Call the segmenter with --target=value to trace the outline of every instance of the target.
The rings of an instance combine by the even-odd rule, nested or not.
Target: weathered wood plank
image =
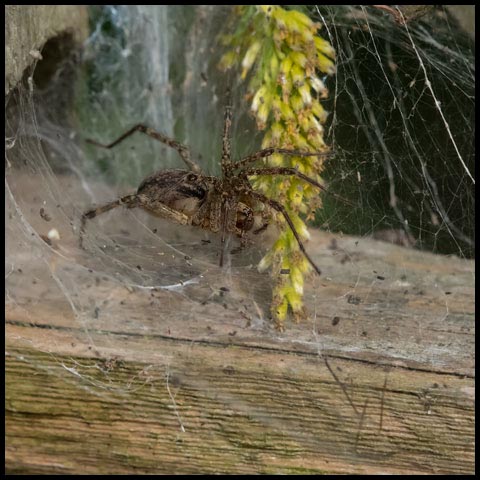
[[[381,308],[372,313],[370,322],[365,310],[352,326],[346,313],[335,330],[326,311],[328,322],[319,320],[315,340],[306,341],[305,324],[296,326],[282,335],[272,332],[255,332],[238,322],[233,336],[230,319],[213,317],[217,304],[200,308],[195,322],[179,319],[179,325],[165,324],[152,333],[154,311],[145,307],[145,298],[137,292],[113,293],[123,299],[123,318],[148,326],[149,335],[140,335],[120,318],[102,324],[102,330],[89,329],[88,341],[79,323],[69,321],[68,310],[58,312],[39,303],[35,309],[35,327],[23,306],[7,308],[7,468],[10,472],[51,473],[199,473],[314,473],[472,473],[474,458],[473,362],[463,358],[456,369],[447,347],[439,349],[444,362],[437,361],[440,354],[420,355],[415,336],[405,336],[412,322],[405,313],[397,316],[398,329],[392,335],[407,348],[411,340],[411,357],[398,358],[369,350],[362,331],[375,323],[382,331]],[[440,327],[437,331],[448,330],[452,347],[471,338],[473,316],[468,315],[462,320],[469,328]],[[432,299],[426,291],[418,305],[414,297],[403,303],[426,314]],[[380,292],[371,290],[369,303],[343,305],[370,310],[370,302],[378,304]],[[432,333],[420,335],[423,346],[438,335],[432,327]],[[345,389],[335,379],[321,356],[328,353],[329,365]],[[458,303],[464,312],[469,302],[467,293]],[[119,361],[107,362],[117,356]]]

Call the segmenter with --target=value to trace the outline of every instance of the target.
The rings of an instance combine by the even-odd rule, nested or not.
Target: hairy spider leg
[[[283,205],[276,201],[271,199],[260,193],[252,191],[250,194],[262,202],[268,205],[277,211],[281,213],[287,222],[292,232],[296,239],[300,249],[305,257],[318,275],[321,275],[321,271],[308,254],[304,246],[292,221],[288,213]]]
[[[223,268],[225,246],[227,226],[227,219],[228,213],[229,215],[228,208],[226,202],[223,202],[221,208],[222,213],[221,214],[222,223],[221,228],[221,246],[219,266]]]
[[[224,126],[222,138],[222,151],[221,164],[222,174],[224,178],[230,174],[231,164],[231,141],[232,109],[229,98],[230,94],[229,90],[227,90],[227,105],[225,106],[224,117]],[[221,220],[221,248],[219,266],[223,268],[226,236],[229,222],[230,210],[229,202],[226,198],[222,200],[221,207],[221,212],[220,216]]]
[[[224,254],[225,248],[226,236],[228,232],[235,232],[237,208],[236,208],[238,203],[237,198],[233,197],[223,199],[221,209],[221,246],[220,261],[219,266],[223,267]]]
[[[79,238],[80,247],[83,248],[83,240],[85,229],[87,219],[92,219],[101,214],[120,206],[124,205],[134,207],[138,201],[136,194],[130,194],[113,201],[87,211],[83,214],[81,218],[80,233],[80,240]]]
[[[108,149],[113,148],[134,133],[138,131],[145,134],[166,145],[176,150],[189,169],[197,173],[203,173],[200,167],[196,162],[191,159],[190,151],[188,147],[154,130],[153,129],[142,124],[137,124],[123,134],[118,138],[109,144],[103,144],[92,139],[86,139],[86,142],[96,146]]]
[[[80,247],[83,248],[83,240],[85,229],[87,219],[92,219],[101,214],[120,206],[124,206],[128,208],[142,208],[150,213],[182,225],[186,225],[190,223],[189,218],[181,212],[177,211],[158,201],[153,202],[141,194],[130,194],[113,201],[87,211],[81,216],[80,235]]]
[[[291,175],[301,179],[320,189],[325,192],[329,195],[336,199],[341,201],[350,206],[354,207],[355,205],[346,199],[339,195],[335,193],[329,191],[326,187],[310,177],[300,172],[294,168],[288,167],[261,167],[257,168],[245,169],[239,172],[242,175],[248,176],[259,175]]]
[[[267,157],[277,153],[290,156],[308,157],[311,156],[321,156],[326,157],[333,156],[333,152],[305,152],[296,150],[280,148],[272,147],[268,147],[270,148],[263,149],[247,156],[236,162],[231,165],[234,170],[240,169],[249,164],[253,163],[261,158]]]
[[[224,120],[224,128],[222,138],[222,150],[221,165],[223,176],[225,177],[229,175],[231,171],[231,144],[230,137],[231,133],[232,117],[232,108],[229,104],[225,107]]]

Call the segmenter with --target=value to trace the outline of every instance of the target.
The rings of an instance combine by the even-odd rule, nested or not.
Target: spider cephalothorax
[[[138,130],[177,150],[189,170],[177,169],[160,170],[144,179],[134,194],[127,195],[101,206],[87,211],[82,215],[81,234],[82,239],[86,221],[114,208],[122,205],[128,208],[142,208],[150,213],[180,224],[196,226],[216,233],[220,232],[223,245],[227,234],[234,234],[240,238],[242,246],[247,242],[249,232],[257,233],[265,229],[268,225],[270,217],[269,213],[272,209],[282,214],[297,240],[300,249],[317,273],[321,272],[307,253],[288,213],[282,204],[255,190],[250,183],[249,177],[259,175],[288,175],[295,176],[321,189],[325,189],[321,184],[293,168],[283,167],[251,167],[256,161],[276,153],[303,157],[327,155],[319,152],[307,152],[273,147],[261,150],[233,163],[231,157],[230,140],[231,118],[231,107],[225,109],[225,119],[221,160],[222,176],[218,177],[205,175],[197,163],[190,159],[189,148],[143,125],[136,125],[110,144],[105,145],[92,140],[87,142],[105,148],[113,147]],[[223,265],[223,247],[219,264]],[[261,218],[261,224],[256,226],[257,218]]]

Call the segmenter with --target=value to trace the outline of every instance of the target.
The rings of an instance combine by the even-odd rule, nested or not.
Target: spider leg
[[[211,201],[207,201],[202,205],[197,213],[192,220],[192,224],[196,225],[215,233],[221,232],[222,249],[220,255],[220,259],[219,266],[223,267],[224,247],[227,225],[226,214],[227,216],[225,203],[223,199],[214,197]]]
[[[190,225],[192,222],[191,218],[182,212],[174,209],[170,207],[158,200],[150,198],[148,198],[144,195],[137,195],[138,200],[138,204],[129,206],[128,204],[126,208],[130,208],[137,207],[142,208],[148,213],[163,219],[169,220],[175,223],[182,225]]]
[[[241,175],[249,176],[258,175],[290,175],[295,176],[318,188],[335,198],[350,206],[356,206],[346,199],[339,195],[329,191],[326,187],[310,177],[300,172],[294,168],[288,167],[274,167],[268,168],[257,168],[245,169],[240,172]]]
[[[202,228],[207,228],[206,224],[208,224],[209,216],[208,218],[209,212],[209,210],[210,206],[208,202],[204,202],[193,216],[191,220],[192,225],[201,227]]]
[[[227,206],[225,202],[222,205],[222,212],[221,217],[222,221],[221,230],[221,248],[219,266],[223,268],[224,257],[225,243],[226,239],[227,227],[229,211]]]
[[[297,150],[288,149],[272,147],[269,147],[249,155],[238,161],[233,164],[233,169],[237,169],[241,168],[262,158],[270,156],[276,153],[279,153],[284,155],[304,157],[313,156],[321,156],[325,157],[334,155],[332,152],[305,152]]]
[[[222,199],[214,198],[209,206],[208,219],[208,229],[214,233],[219,232],[222,227],[222,219],[223,203]]]
[[[136,194],[124,196],[114,201],[105,204],[87,211],[82,214],[80,228],[80,233],[79,244],[82,249],[83,247],[83,239],[85,231],[86,223],[87,219],[93,219],[99,215],[111,210],[117,207],[124,205],[130,208],[137,206],[138,198]]]
[[[236,226],[237,207],[238,205],[237,199],[234,197],[226,199],[222,202],[221,219],[221,247],[220,262],[219,266],[223,267],[224,254],[225,250],[226,235],[229,233],[235,233],[241,237],[242,233]]]
[[[308,254],[288,213],[283,205],[276,201],[271,199],[260,193],[256,192],[249,193],[263,203],[268,205],[283,215],[292,232],[296,239],[300,249],[305,257],[318,275],[321,275],[321,271],[313,261]]]
[[[225,107],[224,120],[224,128],[222,138],[222,149],[221,166],[223,175],[226,176],[230,174],[232,164],[231,159],[231,144],[230,140],[232,121],[232,108],[230,104]]]
[[[191,170],[197,173],[201,173],[201,169],[199,165],[190,158],[190,152],[188,147],[154,130],[153,129],[142,124],[137,124],[127,131],[114,141],[108,144],[103,144],[92,139],[86,139],[86,142],[96,146],[108,149],[113,148],[134,133],[138,131],[145,134],[166,145],[176,150],[184,162],[189,168]]]
[[[86,221],[115,208],[120,206],[124,206],[128,208],[134,208],[139,207],[144,209],[149,213],[180,224],[185,225],[190,223],[189,217],[181,212],[177,211],[158,201],[153,201],[140,194],[130,194],[122,197],[118,199],[87,211],[81,216],[80,235],[80,247],[83,248],[83,239],[85,231]]]

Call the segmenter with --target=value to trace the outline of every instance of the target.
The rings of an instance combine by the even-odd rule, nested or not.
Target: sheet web
[[[352,233],[365,234],[369,231],[380,238],[396,239],[401,243],[440,253],[472,257],[474,250],[474,66],[471,39],[465,35],[459,35],[454,19],[441,10],[428,17],[428,24],[418,21],[403,26],[396,24],[392,17],[373,16],[370,9],[364,7],[352,11],[341,8],[327,11],[325,15],[330,15],[329,34],[336,43],[339,56],[331,116],[330,143],[340,158],[345,155],[345,168],[333,161],[326,175],[340,183],[345,191],[354,190],[359,208],[349,213],[335,211],[328,219],[322,214],[322,220],[335,230],[347,228]]]
[[[87,222],[83,250],[79,246],[80,217],[85,210],[133,192],[144,177],[161,168],[185,168],[175,151],[138,133],[110,151],[85,144],[85,137],[108,143],[136,123],[144,123],[188,145],[206,173],[218,174],[226,87],[234,84],[234,125],[232,147],[235,158],[258,150],[261,140],[234,78],[220,75],[217,67],[221,52],[215,39],[229,11],[213,8],[130,6],[92,10],[92,31],[81,57],[69,58],[43,90],[29,81],[8,99],[6,155],[6,304],[16,316],[37,325],[40,317],[49,317],[50,327],[73,327],[79,342],[107,356],[121,357],[121,351],[136,359],[149,352],[162,357],[153,344],[141,353],[126,345],[122,334],[145,338],[155,335],[181,337],[188,331],[188,340],[224,338],[242,331],[246,338],[283,340],[267,315],[272,286],[268,272],[259,274],[256,267],[275,235],[273,228],[240,253],[232,253],[238,241],[229,238],[224,269],[218,266],[220,243],[216,235],[149,216],[141,210],[117,208]],[[445,10],[432,11],[427,20],[400,25],[388,14],[363,7],[317,7],[309,12],[323,25],[322,34],[337,50],[337,75],[325,80],[331,94],[325,106],[331,112],[325,129],[326,141],[335,153],[323,175],[330,189],[357,205],[354,209],[324,194],[324,209],[318,212],[316,226],[333,234],[306,245],[324,272],[324,278],[311,277],[305,296],[310,313],[307,329],[286,325],[297,339],[322,351],[329,347],[329,338],[317,335],[318,312],[332,320],[340,313],[339,301],[347,297],[354,299],[365,284],[374,297],[379,274],[374,263],[360,264],[350,252],[342,255],[351,270],[336,269],[335,238],[350,234],[345,241],[354,251],[357,239],[373,237],[415,248],[471,259],[474,252],[474,66],[472,41]],[[71,363],[60,360],[48,372],[101,395],[138,388],[133,379],[113,385],[107,373],[101,381],[93,372],[83,369],[72,357]],[[176,366],[169,360],[150,365],[160,383],[169,389],[169,371]],[[49,341],[25,337],[25,344],[50,353]],[[329,297],[326,282],[344,283],[344,289]],[[392,282],[402,280],[402,269],[390,272]],[[40,369],[47,368],[34,357],[25,359]],[[208,390],[207,380],[197,379],[197,385]],[[55,337],[55,352],[61,339]]]
[[[175,47],[168,51],[171,36],[183,36],[184,32],[167,33],[165,10],[148,8],[108,9],[97,17],[99,22],[86,46],[84,59],[87,71],[90,67],[94,72],[86,72],[75,92],[78,97],[87,85],[92,90],[74,101],[78,109],[75,129],[62,125],[55,117],[63,103],[55,100],[70,79],[66,73],[71,67],[72,60],[62,67],[57,81],[41,92],[20,91],[10,102],[10,110],[18,112],[10,127],[12,133],[7,146],[7,192],[10,196],[8,207],[30,228],[40,219],[37,234],[44,235],[39,248],[50,247],[68,263],[68,268],[58,277],[59,287],[68,298],[76,314],[90,316],[93,303],[82,294],[79,276],[83,274],[100,275],[123,287],[140,289],[151,295],[156,289],[190,299],[189,316],[197,301],[212,299],[215,289],[226,293],[233,277],[241,278],[234,270],[239,268],[255,277],[259,254],[252,248],[240,255],[227,256],[228,267],[221,274],[217,288],[219,247],[216,238],[188,227],[181,228],[138,211],[119,209],[87,222],[83,251],[76,252],[79,236],[79,219],[82,213],[94,204],[99,205],[135,190],[142,179],[154,170],[167,167],[186,168],[175,151],[138,133],[110,152],[86,145],[82,139],[89,137],[102,141],[118,136],[133,123],[143,122],[149,125],[159,125],[158,129],[171,137],[187,132],[187,142],[195,146],[196,138],[203,138],[207,158],[219,156],[223,118],[223,101],[212,100],[212,92],[198,84],[193,85],[186,72],[177,71],[170,74],[183,77],[183,87],[174,91],[168,67],[161,59],[177,53]],[[182,105],[174,118],[172,103],[184,93],[192,99],[194,119],[183,118]],[[197,127],[210,115],[213,119],[211,133]],[[107,35],[99,31],[112,21],[119,22],[109,27],[120,30]],[[142,47],[146,44],[160,45],[166,51],[154,52]],[[51,229],[60,232],[60,240],[47,238]],[[25,188],[15,183],[24,181],[41,184]],[[105,50],[105,65],[98,66],[99,55]],[[79,254],[78,262],[62,256]],[[184,43],[181,54],[188,57],[187,47]],[[194,63],[199,61],[193,57],[184,61]],[[188,291],[192,285],[199,296]],[[216,170],[214,162],[210,161],[210,170]],[[149,18],[151,10],[155,12],[156,18]],[[195,20],[190,20],[191,27],[195,29]],[[234,248],[234,241],[226,249]],[[143,32],[148,24],[152,28]],[[17,223],[9,223],[8,229]],[[25,211],[33,217],[27,218]]]

